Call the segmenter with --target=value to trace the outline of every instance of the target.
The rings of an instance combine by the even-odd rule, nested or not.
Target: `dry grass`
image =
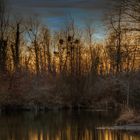
[[[127,107],[128,108],[123,109],[120,116],[117,120],[116,123],[119,124],[129,124],[136,123],[140,123],[140,114],[135,112],[134,110]]]

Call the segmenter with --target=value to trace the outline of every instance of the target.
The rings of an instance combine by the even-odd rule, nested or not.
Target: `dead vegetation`
[[[117,119],[116,123],[121,125],[126,124],[133,124],[140,123],[140,113],[139,113],[134,110],[127,107],[124,109],[123,109],[121,113],[119,118]]]

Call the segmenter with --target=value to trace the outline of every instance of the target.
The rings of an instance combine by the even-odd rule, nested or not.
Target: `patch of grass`
[[[119,118],[117,119],[116,123],[121,125],[126,124],[140,123],[140,114],[138,113],[134,110],[130,108],[127,107],[123,109],[121,113]]]

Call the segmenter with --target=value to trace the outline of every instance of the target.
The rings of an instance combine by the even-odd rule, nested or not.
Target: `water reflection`
[[[140,135],[135,135],[131,133],[115,131],[107,130],[96,130],[97,125],[98,126],[104,126],[111,125],[113,121],[115,118],[115,114],[102,113],[82,111],[80,112],[64,112],[66,111],[52,112],[51,111],[43,114],[23,113],[11,114],[0,115],[0,140],[140,140]]]
[[[135,135],[131,133],[127,132],[116,131],[106,130],[98,130],[97,134],[98,132],[98,136],[97,140],[140,140],[140,135]]]

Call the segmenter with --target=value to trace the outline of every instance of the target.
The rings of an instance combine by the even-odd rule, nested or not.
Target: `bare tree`
[[[124,30],[129,31],[135,31],[139,32],[140,30],[140,1],[138,0],[132,0],[134,1],[130,0],[124,0],[122,1],[122,5],[123,11],[125,16],[123,20],[130,24],[131,25],[125,28],[124,29]]]
[[[0,0],[0,70],[4,72],[5,70],[6,72],[6,67],[7,53],[7,49],[8,37],[7,32],[9,21],[7,9],[6,5],[6,1],[4,0]]]
[[[111,48],[114,52],[112,52],[113,53],[113,57],[111,57],[115,60],[113,66],[114,64],[113,69],[115,69],[115,73],[118,73],[122,71],[122,52],[121,54],[122,49],[122,45],[123,31],[122,32],[123,24],[122,20],[123,18],[123,10],[121,4],[120,4],[115,7],[114,8],[111,12],[111,14],[109,14],[109,20],[110,22],[109,27],[111,38],[110,37],[111,41],[110,39],[111,46],[109,47],[108,45],[108,48],[110,48],[109,53],[111,53],[111,52]]]
[[[10,41],[12,42],[11,47],[12,54],[13,58],[13,62],[14,64],[15,70],[19,70],[18,69],[20,66],[20,48],[21,42],[20,44],[21,40],[21,36],[22,30],[21,32],[22,20],[21,19],[17,19],[13,26],[12,27],[13,33],[15,34],[14,37],[14,41]]]
[[[26,25],[27,32],[29,36],[30,40],[30,42],[33,46],[34,48],[35,58],[35,62],[36,72],[38,76],[40,72],[40,63],[39,65],[40,59],[39,55],[40,51],[39,53],[40,50],[39,45],[39,41],[38,43],[40,31],[41,26],[38,20],[39,19],[34,18],[30,18],[28,21],[27,26]]]
[[[43,66],[45,70],[47,68],[49,74],[50,72],[51,74],[52,70],[51,66],[52,68],[51,63],[51,46],[50,48],[51,44],[51,37],[49,29],[45,27],[43,27],[41,35],[42,33],[43,37],[42,35],[43,41],[42,39],[43,43],[43,55],[44,59],[43,57],[44,62],[43,60],[44,66]]]

